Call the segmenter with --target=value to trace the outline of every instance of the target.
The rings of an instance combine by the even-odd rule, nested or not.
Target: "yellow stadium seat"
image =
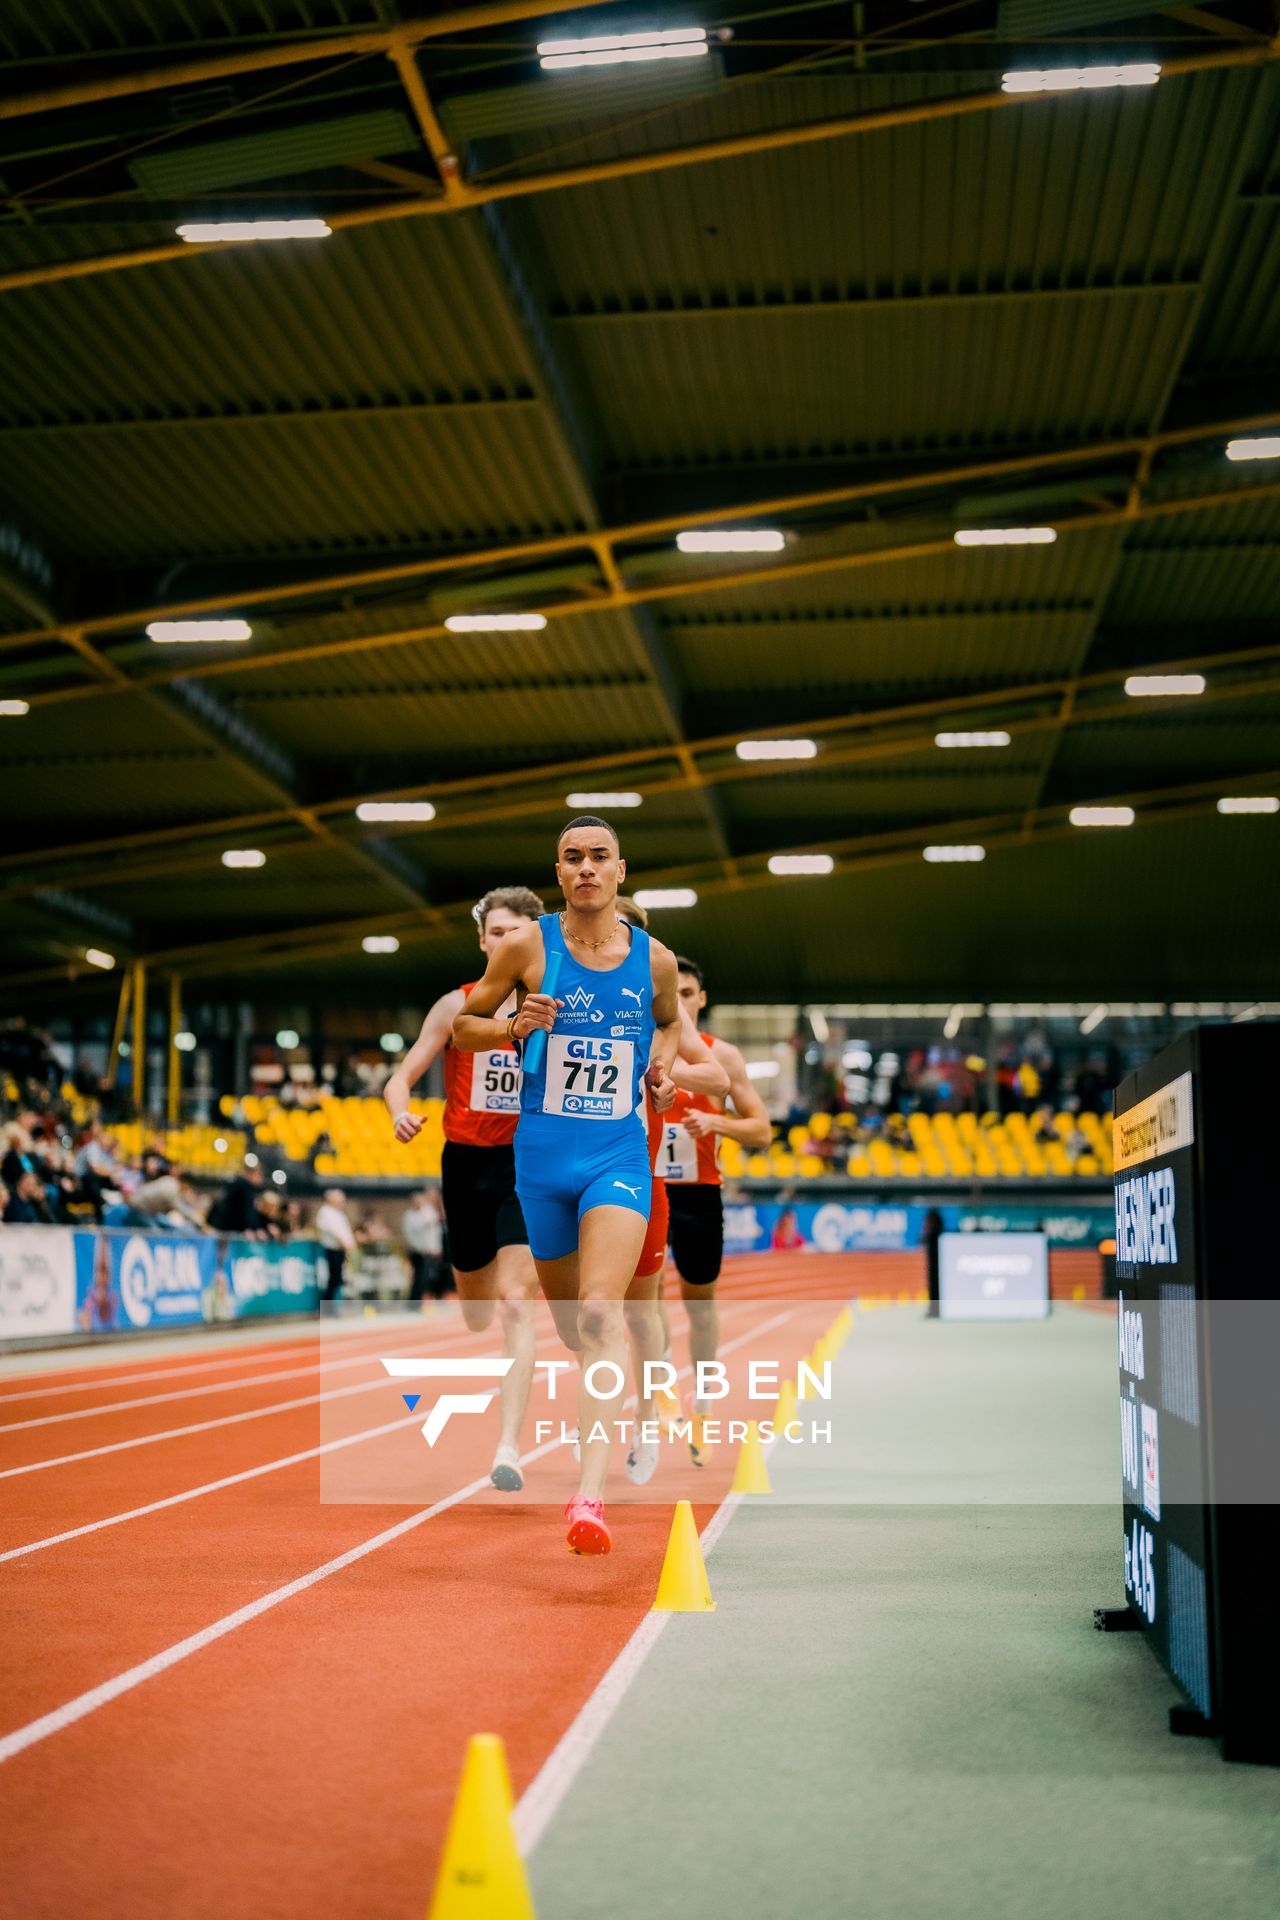
[[[801,1155],[799,1163],[799,1171],[802,1176],[808,1178],[819,1178],[824,1172],[824,1162],[820,1157],[811,1154]]]

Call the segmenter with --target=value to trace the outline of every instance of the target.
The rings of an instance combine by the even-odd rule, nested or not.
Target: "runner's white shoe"
[[[495,1454],[490,1476],[491,1482],[498,1491],[515,1492],[523,1490],[524,1480],[518,1449],[506,1443],[499,1445]]]
[[[657,1442],[645,1442],[638,1437],[633,1443],[626,1457],[626,1474],[631,1483],[640,1486],[647,1484],[653,1476],[659,1461],[659,1447]]]

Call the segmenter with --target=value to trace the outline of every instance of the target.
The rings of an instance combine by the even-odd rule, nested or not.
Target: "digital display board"
[[[942,1320],[971,1319],[994,1320],[1041,1319],[1049,1313],[1048,1253],[1046,1236],[1036,1232],[958,1233],[939,1235],[939,1310]]]
[[[1264,1306],[1280,1293],[1275,1218],[1258,1200],[1276,1185],[1276,1124],[1258,1125],[1280,1069],[1280,1027],[1220,1027],[1190,1032],[1117,1088],[1114,1123],[1114,1178],[1123,1535],[1121,1553],[1126,1604],[1145,1638],[1192,1708],[1173,1723],[1218,1735],[1226,1758],[1280,1763],[1280,1649],[1258,1557],[1276,1525],[1276,1468],[1280,1463],[1280,1353],[1276,1348],[1277,1318]]]

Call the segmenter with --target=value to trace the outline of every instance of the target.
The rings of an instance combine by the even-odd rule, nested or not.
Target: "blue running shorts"
[[[586,1212],[601,1205],[621,1206],[648,1222],[651,1199],[651,1174],[646,1134],[634,1115],[622,1123],[568,1121],[561,1115],[523,1114],[515,1135],[516,1186],[534,1259],[553,1261],[574,1252],[578,1248],[580,1220]]]

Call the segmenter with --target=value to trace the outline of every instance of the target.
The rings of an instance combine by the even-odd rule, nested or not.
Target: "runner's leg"
[[[626,1390],[626,1343],[623,1302],[639,1258],[647,1225],[647,1213],[601,1204],[584,1213],[580,1220],[578,1333],[581,1344],[583,1375],[579,1401],[582,1465],[580,1494],[589,1500],[602,1501],[613,1439],[617,1430],[614,1423],[622,1419]],[[594,1393],[587,1394],[587,1377],[592,1367],[611,1362],[615,1372],[602,1365],[594,1377]],[[616,1377],[616,1391],[608,1391]]]

